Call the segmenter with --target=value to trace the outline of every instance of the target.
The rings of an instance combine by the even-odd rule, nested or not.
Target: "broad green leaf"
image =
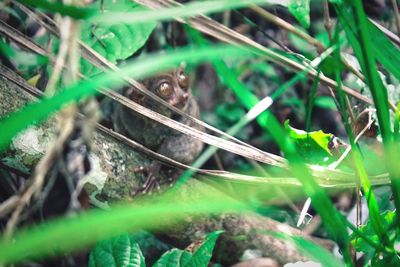
[[[206,239],[203,243],[194,253],[190,260],[183,266],[187,267],[208,266],[208,264],[211,259],[213,250],[215,246],[216,241],[219,236],[224,231],[216,231],[214,232],[209,234]]]
[[[308,132],[294,128],[289,125],[288,119],[285,123],[285,127],[287,130],[292,141],[297,145],[298,151],[304,158],[307,161],[311,163],[318,163],[320,164],[332,155],[329,148],[329,144],[333,137],[333,135],[324,133],[322,130],[312,132]]]
[[[187,259],[187,257],[191,257],[190,253],[186,251],[174,248],[174,249],[168,251],[164,253],[161,257],[153,266],[154,267],[179,267],[183,266],[181,262]]]
[[[310,0],[290,0],[290,2],[288,6],[288,9],[295,18],[300,22],[303,27],[308,28],[309,28],[310,24],[310,14],[309,16],[310,10]]]
[[[89,267],[145,267],[145,260],[139,246],[135,241],[134,238],[126,234],[107,240],[102,241],[96,245],[96,247],[91,251],[89,259]]]
[[[91,47],[111,62],[115,64],[119,60],[125,60],[143,46],[156,26],[156,22],[147,22],[139,24],[135,24],[121,23],[110,26],[100,22],[94,24],[88,23],[84,24],[82,31],[82,41]],[[118,10],[132,11],[135,12],[145,10],[147,10],[141,6],[124,0],[115,1],[107,0],[104,5],[105,12],[114,12]],[[101,72],[84,59],[82,59],[82,72],[87,75],[90,76]]]
[[[178,249],[174,249],[170,250],[163,254],[159,260],[152,267],[195,267],[208,266],[216,241],[219,236],[223,231],[216,231],[209,234],[201,245],[193,254],[187,251]]]
[[[181,261],[180,261],[182,266],[186,266],[186,265],[190,260],[191,259],[193,254],[185,250],[184,251],[181,257]]]

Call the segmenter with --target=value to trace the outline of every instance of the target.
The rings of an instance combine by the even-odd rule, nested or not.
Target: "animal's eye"
[[[162,97],[168,97],[172,95],[173,91],[173,87],[170,83],[166,82],[164,82],[160,84],[158,90]]]
[[[184,73],[180,73],[178,77],[178,80],[179,84],[181,87],[186,89],[187,87],[188,89],[189,82],[188,78]]]

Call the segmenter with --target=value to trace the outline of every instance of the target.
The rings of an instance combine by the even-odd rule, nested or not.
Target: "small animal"
[[[199,154],[203,147],[203,143],[200,141],[150,119],[118,103],[113,114],[113,122],[115,130],[122,134],[163,155],[185,164],[191,164]],[[148,90],[157,95],[173,106],[194,117],[199,118],[200,116],[198,104],[192,95],[189,86],[189,80],[185,73],[183,67],[170,72],[161,73],[142,82]],[[200,130],[204,130],[201,126],[195,125],[191,120],[174,113],[173,111],[138,92],[131,88],[124,89],[124,96],[158,113],[182,123],[196,128]],[[143,193],[151,192],[158,184],[157,179],[161,166],[160,162],[154,162],[147,170],[148,176],[143,186]]]

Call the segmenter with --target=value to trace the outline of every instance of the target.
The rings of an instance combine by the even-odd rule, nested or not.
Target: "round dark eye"
[[[189,84],[189,81],[187,76],[183,73],[181,73],[180,75],[179,73],[178,79],[179,85],[183,88],[187,88]]]
[[[171,96],[173,92],[173,88],[171,84],[166,82],[164,82],[160,84],[158,90],[162,97],[167,97]]]

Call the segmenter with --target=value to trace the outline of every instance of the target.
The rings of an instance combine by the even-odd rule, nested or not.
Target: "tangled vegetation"
[[[163,0],[7,0],[0,3],[0,225],[3,233],[0,242],[0,264],[7,266],[283,266],[319,264],[323,266],[399,266],[400,156],[400,82],[400,18],[397,1],[325,0],[320,1],[300,0],[199,0],[185,1]]]

